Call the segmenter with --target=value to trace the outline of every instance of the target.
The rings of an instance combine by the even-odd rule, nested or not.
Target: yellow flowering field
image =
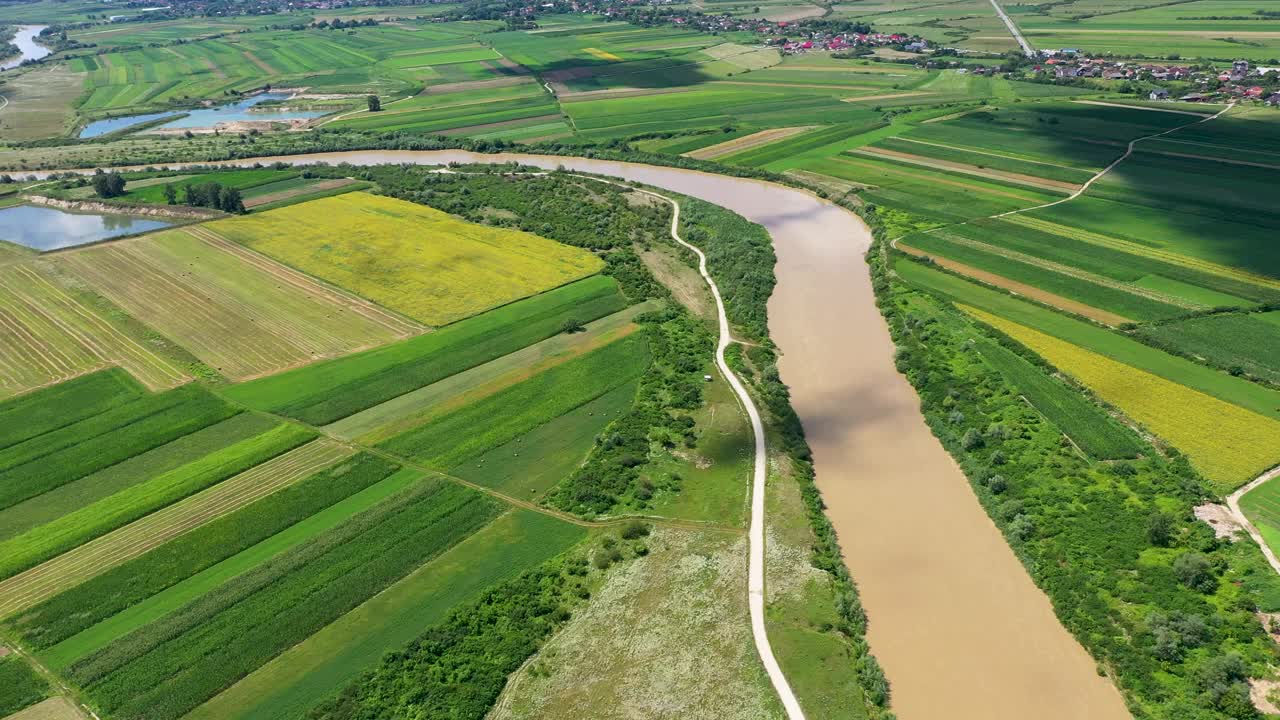
[[[428,207],[387,197],[355,192],[250,215],[216,221],[205,226],[218,234],[431,326],[441,326],[599,272],[604,263],[594,254],[525,232],[474,224]]]
[[[1039,331],[974,308],[961,305],[964,311],[1014,338],[1089,388],[1100,398],[1116,407],[1187,455],[1194,466],[1222,492],[1228,492],[1280,462],[1280,422],[1077,346]]]

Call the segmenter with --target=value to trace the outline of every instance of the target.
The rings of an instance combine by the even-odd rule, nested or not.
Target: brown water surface
[[[675,169],[579,158],[460,152],[363,151],[255,159],[263,162],[380,164],[389,163],[507,162],[612,175],[691,195],[731,209],[770,230],[778,256],[778,285],[769,305],[771,334],[783,352],[780,367],[813,449],[818,482],[870,619],[869,642],[892,684],[894,709],[901,720],[1110,720],[1130,717],[1112,683],[1096,674],[1094,662],[1056,620],[1047,597],[1036,588],[976,499],[963,475],[924,424],[915,392],[893,366],[893,345],[875,304],[863,255],[871,239],[865,225],[853,214],[803,192],[768,183]]]

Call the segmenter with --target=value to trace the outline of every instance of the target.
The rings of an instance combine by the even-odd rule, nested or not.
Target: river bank
[[[971,492],[968,482],[923,422],[916,393],[894,367],[894,345],[877,309],[863,255],[871,240],[868,230],[854,214],[805,192],[764,182],[677,169],[580,158],[462,152],[367,151],[248,159],[222,164],[348,162],[357,165],[407,163],[435,164],[516,162],[551,169],[558,167],[634,180],[725,206],[768,229],[776,246],[778,285],[769,304],[771,334],[783,354],[779,366],[813,450],[818,483],[870,620],[869,642],[892,684],[894,710],[902,720],[1043,718],[1053,720],[1128,718],[1118,691],[1096,673],[1093,661],[1058,622],[1046,597],[1033,583]]]

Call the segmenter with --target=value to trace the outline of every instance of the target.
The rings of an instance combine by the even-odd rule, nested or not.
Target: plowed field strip
[[[353,454],[353,449],[328,439],[319,439],[273,459],[46,562],[0,583],[0,617],[28,608],[66,589],[146,552],[196,527],[248,505],[256,500],[297,482]]]
[[[152,389],[169,388],[185,382],[190,377],[177,369],[167,361],[104,320],[100,316],[77,301],[45,277],[29,267],[20,267],[15,271],[25,276],[35,289],[42,291],[52,303],[66,311],[67,321],[58,321],[59,325],[87,346],[102,359],[116,362],[129,370]],[[69,318],[75,318],[81,325],[80,329],[73,328]]]
[[[1010,181],[1029,186],[1048,189],[1072,191],[1078,190],[1080,186],[1072,183],[1047,179],[1019,173],[999,171],[956,162],[945,161],[881,148],[864,147],[851,151],[855,155],[891,160],[928,168],[949,170],[979,177]]]

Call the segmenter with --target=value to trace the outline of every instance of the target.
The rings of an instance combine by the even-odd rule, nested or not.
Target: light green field
[[[590,275],[604,266],[593,254],[524,232],[472,224],[433,209],[400,200],[363,193],[352,193],[244,217],[210,223],[209,230],[432,326],[444,325]]]

